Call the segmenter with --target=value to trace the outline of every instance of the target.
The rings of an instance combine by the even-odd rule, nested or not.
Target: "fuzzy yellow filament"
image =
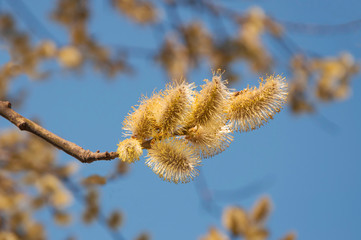
[[[134,162],[135,161],[140,159],[138,158],[142,155],[143,151],[140,143],[137,139],[133,138],[128,138],[130,139],[126,139],[118,144],[117,152],[120,159],[125,162],[130,163]]]
[[[222,220],[224,226],[227,230],[231,232],[233,236],[241,236],[245,234],[250,227],[251,223],[249,219],[248,215],[242,208],[238,207],[227,207],[223,213]]]
[[[219,129],[208,128],[200,126],[195,127],[190,129],[187,134],[186,139],[199,151],[201,158],[208,158],[220,153],[224,151],[228,147],[233,138],[234,137],[230,135],[230,131],[227,126],[223,127]]]
[[[129,114],[124,121],[124,125],[123,129],[128,132],[125,136],[132,136],[137,138],[143,140],[150,138],[155,135],[157,127],[156,120],[156,112],[160,106],[161,97],[159,95],[155,95],[149,99],[145,98],[141,101],[138,109],[135,109],[133,113]]]
[[[193,127],[197,125],[212,127],[217,127],[222,123],[222,119],[223,109],[226,105],[229,92],[227,88],[222,80],[220,75],[215,75],[212,80],[213,81],[208,81],[202,86],[202,90],[196,94],[194,102],[192,106],[192,111],[188,121],[188,126]]]
[[[184,183],[188,182],[198,175],[198,170],[195,168],[200,165],[200,159],[197,155],[194,149],[189,146],[184,140],[172,138],[165,141],[156,141],[152,146],[148,153],[149,158],[147,159],[146,163],[158,176],[167,181],[172,181],[176,183],[180,182]]]
[[[189,110],[192,99],[192,90],[193,84],[187,84],[183,83],[175,87],[171,86],[165,91],[163,103],[157,117],[157,121],[160,128],[161,135],[170,135],[174,133],[180,125],[182,125],[184,121]]]
[[[247,88],[239,92],[232,93],[230,104],[228,106],[228,117],[234,129],[240,132],[253,130],[261,126],[270,119],[272,119],[274,114],[280,111],[287,98],[287,85],[284,78],[280,76],[268,76],[266,80],[261,82],[259,88]]]

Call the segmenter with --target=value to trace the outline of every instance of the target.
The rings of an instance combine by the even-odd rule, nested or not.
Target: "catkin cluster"
[[[119,143],[117,151],[121,160],[130,163],[138,160],[143,153],[143,149],[148,149],[148,154],[145,163],[162,179],[168,181],[186,183],[198,175],[198,168],[202,159],[211,157],[225,150],[233,139],[232,133],[248,131],[256,129],[272,118],[275,113],[279,112],[287,97],[287,85],[284,78],[280,76],[269,76],[264,80],[262,79],[258,88],[247,88],[241,91],[234,91],[226,87],[226,81],[222,79],[222,72],[217,70],[213,75],[212,81],[206,80],[198,92],[194,84],[190,84],[184,81],[176,84],[169,84],[165,90],[155,93],[150,98],[144,96],[137,108],[133,108],[133,112],[126,117],[123,128],[129,138]]]

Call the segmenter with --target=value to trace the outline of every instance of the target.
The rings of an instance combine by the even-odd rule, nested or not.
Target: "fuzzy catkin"
[[[160,108],[159,113],[157,117],[157,121],[161,135],[171,135],[176,131],[179,126],[183,124],[189,111],[192,100],[192,92],[193,84],[187,84],[183,83],[175,87],[170,86],[165,92],[162,106]]]
[[[222,127],[217,129],[204,127],[200,126],[197,126],[190,129],[187,134],[186,138],[191,144],[199,153],[202,158],[208,158],[220,153],[224,151],[229,145],[233,139],[231,132],[227,126]]]
[[[275,113],[279,112],[287,97],[287,85],[283,77],[272,75],[261,81],[259,88],[247,88],[238,92],[234,92],[226,87],[220,70],[213,74],[212,82],[207,80],[200,91],[196,90],[193,83],[189,84],[182,80],[175,84],[169,84],[165,90],[154,94],[150,98],[144,97],[137,108],[125,118],[123,129],[127,131],[126,135],[131,137],[119,143],[117,151],[120,159],[124,162],[131,163],[139,159],[143,152],[143,148],[148,150],[148,157],[145,163],[163,180],[176,183],[187,183],[198,175],[198,168],[203,158],[208,158],[220,153],[228,148],[233,138],[231,134],[235,131],[241,132],[256,129],[272,118]]]
[[[234,130],[242,132],[253,130],[261,126],[270,119],[272,119],[274,114],[280,111],[287,98],[287,85],[284,78],[280,76],[272,76],[267,77],[265,81],[261,83],[259,88],[247,88],[239,92],[233,93],[227,110],[228,118]]]
[[[216,128],[220,125],[224,124],[223,117],[223,109],[226,105],[229,94],[229,92],[225,84],[220,75],[215,75],[211,81],[206,80],[206,84],[202,85],[202,90],[196,94],[194,103],[192,106],[192,111],[188,120],[187,126],[193,127],[197,125],[212,127],[216,127]]]
[[[159,94],[155,94],[149,99],[145,97],[144,98],[137,109],[134,108],[134,112],[130,114],[125,118],[124,123],[123,129],[127,131],[126,136],[132,136],[142,140],[148,139],[152,137],[156,134],[156,130],[158,127],[156,122],[156,118],[157,112],[160,108],[162,99]]]
[[[118,153],[118,157],[123,161],[128,163],[132,163],[139,159],[139,158],[143,153],[143,151],[140,143],[137,139],[133,138],[128,138],[130,139],[126,139],[118,144],[117,153]]]
[[[148,152],[148,157],[149,157],[146,161],[146,165],[152,169],[158,176],[164,180],[169,181],[176,183],[186,183],[188,182],[198,175],[198,170],[196,167],[200,165],[200,159],[197,154],[195,150],[190,146],[182,139],[173,138],[162,141],[155,141],[152,145]]]

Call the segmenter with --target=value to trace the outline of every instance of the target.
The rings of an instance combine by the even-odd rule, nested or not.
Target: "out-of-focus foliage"
[[[230,206],[224,209],[222,219],[223,225],[227,233],[226,234],[214,227],[210,228],[208,233],[200,238],[200,240],[225,240],[234,239],[257,240],[265,240],[269,238],[269,231],[266,226],[266,221],[270,213],[271,209],[271,204],[269,198],[263,197],[258,201],[252,209],[248,212],[240,207],[236,206]],[[281,240],[296,240],[296,235],[291,232],[284,236]]]
[[[231,82],[241,79],[239,71],[235,72],[234,68],[240,68],[240,63],[244,62],[249,69],[258,75],[262,73],[273,73],[275,67],[282,67],[291,71],[293,76],[290,80],[291,90],[289,103],[293,112],[298,113],[307,113],[315,110],[315,100],[326,102],[345,99],[351,93],[350,82],[352,78],[359,70],[358,64],[349,53],[340,53],[340,57],[316,57],[310,56],[304,51],[287,47],[287,40],[284,36],[285,30],[281,23],[258,7],[253,7],[241,13],[221,5],[217,5],[210,1],[162,1],[155,5],[152,1],[128,0],[112,0],[109,5],[114,8],[115,12],[125,16],[135,23],[157,30],[162,29],[160,43],[153,51],[144,49],[143,56],[151,62],[156,61],[168,73],[171,79],[177,79],[186,75],[189,71],[198,67],[202,63],[207,63],[210,68],[216,69],[220,68],[226,70],[225,78]],[[9,83],[19,75],[24,74],[34,79],[45,79],[51,76],[49,71],[40,66],[42,62],[54,59],[59,63],[59,67],[70,70],[79,70],[86,64],[90,64],[96,70],[101,72],[107,77],[112,77],[119,73],[125,73],[138,70],[135,66],[131,66],[129,58],[133,53],[139,55],[143,48],[136,49],[119,46],[107,46],[96,40],[89,27],[89,20],[94,21],[91,2],[87,0],[74,1],[70,0],[57,0],[49,16],[53,21],[66,29],[69,41],[62,43],[52,38],[35,41],[31,32],[20,29],[17,23],[18,19],[11,13],[0,12],[0,34],[10,56],[10,61],[0,67],[0,99],[8,99],[6,90]],[[282,55],[272,55],[265,44],[265,36],[273,38],[292,54],[288,66],[280,66],[276,64],[280,58],[288,58]],[[194,18],[184,19],[181,14],[185,11],[190,11],[194,13]],[[226,22],[238,30],[230,33],[227,29],[221,22]],[[207,14],[204,19],[196,12],[200,9]],[[215,24],[208,25],[206,17],[214,19]]]
[[[59,165],[56,160],[56,151],[52,146],[36,136],[22,134],[17,130],[9,130],[1,132],[0,139],[0,239],[31,239],[35,240],[50,239],[46,232],[47,225],[37,219],[37,212],[49,211],[53,217],[54,224],[63,225],[67,225],[71,223],[73,218],[77,218],[81,214],[74,212],[69,212],[68,207],[73,203],[74,199],[83,202],[84,207],[83,218],[84,223],[89,223],[95,220],[102,221],[109,227],[109,231],[119,228],[123,220],[121,212],[117,210],[113,211],[106,219],[103,219],[98,199],[99,191],[96,186],[104,184],[106,180],[105,178],[97,175],[90,176],[81,180],[80,182],[74,181],[78,165],[74,162],[64,165]],[[116,171],[112,173],[112,179],[127,173],[122,163],[119,163],[119,167]]]
[[[323,102],[328,102],[336,100],[342,100],[348,97],[352,91],[350,86],[351,76],[355,74],[359,71],[359,67],[355,62],[354,58],[348,53],[342,53],[338,58],[326,58],[322,59],[318,58],[314,59],[307,59],[301,55],[296,55],[292,60],[291,64],[293,72],[293,79],[290,85],[290,104],[291,108],[295,113],[308,112],[314,111],[314,106],[308,98],[307,95],[314,95],[319,100]]]

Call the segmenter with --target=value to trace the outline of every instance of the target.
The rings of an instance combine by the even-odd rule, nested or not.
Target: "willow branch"
[[[0,115],[8,120],[20,129],[20,130],[29,132],[35,134],[54,146],[84,163],[89,163],[100,160],[111,160],[117,158],[118,154],[115,152],[98,152],[100,151],[93,152],[89,150],[86,150],[72,142],[66,140],[43,128],[34,122],[24,117],[11,109],[11,103],[7,101],[0,101]]]

